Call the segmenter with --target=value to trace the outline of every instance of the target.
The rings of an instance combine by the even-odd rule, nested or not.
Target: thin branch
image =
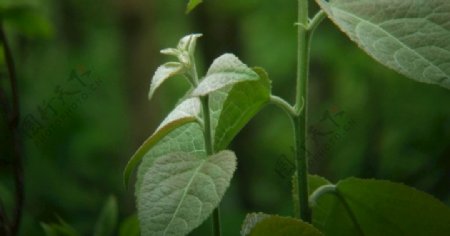
[[[11,222],[11,235],[18,235],[23,211],[24,193],[23,174],[22,159],[20,137],[18,125],[19,125],[20,112],[19,105],[19,98],[16,73],[12,53],[2,23],[0,26],[0,39],[3,45],[6,64],[8,71],[12,95],[12,108],[10,116],[9,124],[8,126],[12,135],[13,149],[13,169],[15,188],[15,196],[16,200],[14,210],[13,218]]]

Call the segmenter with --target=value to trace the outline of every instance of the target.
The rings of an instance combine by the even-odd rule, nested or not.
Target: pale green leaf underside
[[[232,54],[225,54],[214,60],[208,71],[206,76],[194,90],[192,93],[192,96],[204,96],[225,87],[238,83],[246,81],[257,80],[258,76],[254,71],[249,68],[236,57]]]
[[[150,86],[148,97],[150,99],[152,98],[156,90],[160,87],[163,82],[172,77],[176,75],[182,74],[184,70],[184,68],[182,64],[177,62],[168,62],[158,67],[155,73],[152,78],[152,80]]]
[[[138,164],[151,148],[155,146],[158,142],[175,129],[188,123],[195,122],[198,118],[200,111],[200,100],[197,98],[189,98],[178,105],[164,120],[156,130],[139,148],[136,152],[130,159],[125,169],[124,174],[124,181],[126,185],[128,184],[130,175],[136,166]]]
[[[450,230],[450,208],[428,194],[419,191],[405,185],[382,180],[367,180],[354,178],[350,178],[339,182],[337,185],[337,191],[345,198],[359,223],[363,231],[366,236],[387,235],[385,236],[404,235],[414,236],[425,235],[447,235]],[[319,199],[317,207],[313,208],[314,225],[320,229],[327,235],[356,235],[357,233],[353,224],[349,219],[346,211],[334,195],[326,194]]]
[[[185,235],[198,226],[205,220],[219,203],[229,185],[232,176],[236,167],[236,158],[233,152],[229,151],[223,151],[205,159],[197,156],[186,153],[172,153],[156,159],[145,175],[139,194],[138,210],[142,236],[159,235]]]
[[[365,51],[379,62],[417,81],[439,85],[446,88],[450,88],[450,1],[446,0],[331,0],[329,4],[323,0],[316,0],[333,22]]]
[[[261,213],[256,214],[258,215],[250,215],[251,219],[246,219],[246,222],[250,223],[250,225],[244,226],[242,227],[246,229],[246,231],[250,230],[250,233],[244,234],[246,232],[241,232],[241,236],[300,236],[322,236],[323,234],[318,230],[311,225],[300,220],[288,217],[277,216],[273,215],[268,215]],[[250,229],[251,224],[254,224],[254,226]]]
[[[187,13],[191,12],[193,9],[201,3],[202,3],[202,0],[189,0],[187,7],[186,12]]]
[[[271,87],[269,78],[263,69],[259,68],[255,68],[254,71],[258,74],[259,78],[257,81],[246,81],[236,84],[232,87],[223,103],[217,125],[214,130],[214,144],[215,150],[221,150],[226,148],[235,136],[249,121],[258,112],[269,102]]]

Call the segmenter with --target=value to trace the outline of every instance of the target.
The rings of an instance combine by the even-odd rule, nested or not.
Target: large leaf
[[[252,70],[243,63],[235,56],[227,53],[221,56],[214,60],[208,71],[206,76],[194,90],[192,93],[192,96],[204,96],[227,86],[246,81],[252,81],[258,80],[259,77],[257,73]]]
[[[332,0],[328,2],[323,0],[316,0],[329,17],[354,41],[365,51],[379,62],[415,80],[427,83],[436,84],[450,89],[450,1],[446,0]]]
[[[183,64],[178,62],[168,62],[158,67],[153,77],[151,82],[149,91],[148,98],[151,99],[156,90],[163,84],[163,82],[172,77],[176,75],[179,75],[184,73],[185,69]]]
[[[223,151],[207,158],[202,158],[186,153],[174,153],[158,158],[145,174],[142,186],[139,193],[140,199],[138,203],[138,213],[140,221],[142,235],[185,235],[202,223],[219,203],[227,188],[236,167],[236,158],[233,152],[229,151]]]
[[[109,236],[114,234],[117,223],[118,217],[118,207],[116,198],[114,196],[110,196],[107,200],[101,212],[95,227],[93,236]]]
[[[269,215],[262,213],[254,213],[247,215],[245,220],[241,232],[241,236],[300,236],[298,235],[307,236],[319,236],[323,235],[322,233],[311,225],[300,220],[288,217],[277,216],[273,215]]]
[[[265,71],[260,68],[255,68],[254,70],[258,75],[260,79],[256,81],[247,81],[234,85],[228,93],[227,97],[222,106],[219,118],[218,117],[217,125],[214,129],[214,142],[215,150],[221,150],[226,148],[235,136],[249,121],[258,112],[269,102],[271,89],[270,81]]]
[[[148,152],[152,147],[156,145],[159,141],[171,132],[177,128],[186,124],[196,121],[200,112],[200,100],[197,98],[189,98],[178,105],[164,120],[156,130],[139,148],[129,161],[125,169],[124,174],[124,181],[127,186],[132,172],[136,166]]]
[[[401,184],[380,180],[367,180],[351,178],[339,182],[336,186],[336,191],[344,198],[366,236],[374,235],[384,235],[388,236],[401,235],[417,236],[422,235],[447,235],[450,231],[450,208],[427,194]],[[354,225],[348,216],[348,212],[342,207],[342,203],[338,201],[335,195],[329,194],[321,197],[318,201],[317,207],[313,208],[314,225],[320,229],[327,235],[358,235]]]

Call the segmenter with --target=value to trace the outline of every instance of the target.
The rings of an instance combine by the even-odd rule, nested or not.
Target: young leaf
[[[450,89],[450,1],[446,0],[332,0],[328,2],[324,0],[316,0],[321,7],[333,21],[344,32],[367,53],[381,63],[412,79],[422,82],[440,85]]]
[[[110,196],[107,200],[102,210],[95,226],[94,232],[93,236],[108,236],[112,235],[115,231],[116,226],[118,217],[118,207],[116,198],[114,196]]]
[[[269,215],[262,213],[254,213],[248,215],[244,222],[243,228],[241,231],[241,236],[297,236],[301,235],[308,236],[322,236],[323,234],[318,230],[311,225],[300,220],[288,217],[277,216],[273,215]]]
[[[194,90],[192,93],[192,96],[204,96],[210,93],[218,90],[227,86],[246,81],[252,81],[258,80],[259,76],[254,71],[249,68],[236,57],[232,54],[225,54],[214,60],[208,71],[206,76]]]
[[[169,62],[160,66],[156,71],[152,79],[148,96],[149,100],[151,99],[154,93],[161,84],[168,79],[176,75],[179,75],[184,73],[184,69],[185,69],[183,64],[178,62]]]
[[[382,180],[366,180],[354,178],[350,178],[339,182],[336,186],[336,190],[345,200],[362,229],[365,235],[393,235],[408,235],[412,236],[427,235],[447,235],[450,230],[450,208],[426,193],[416,190],[405,185]],[[349,220],[347,210],[342,207],[342,202],[336,199],[336,196],[328,194],[319,199],[318,206],[313,208],[314,224],[326,234],[339,235],[356,235],[355,227],[353,222]]]
[[[189,98],[178,105],[164,120],[156,130],[139,148],[129,161],[125,169],[124,174],[124,182],[126,186],[128,184],[129,178],[132,172],[136,166],[142,159],[149,150],[164,137],[175,129],[188,123],[195,122],[198,118],[200,111],[200,100],[197,98]]]
[[[153,165],[146,173],[139,193],[138,210],[142,235],[185,235],[198,226],[205,220],[219,203],[229,185],[232,176],[236,167],[236,158],[233,152],[229,151],[223,151],[207,158],[201,158],[197,156],[185,153],[172,153],[156,159]]]
[[[202,3],[202,0],[189,0],[187,7],[186,12],[187,13],[191,12],[195,7],[201,3]]]
[[[269,102],[271,89],[270,81],[266,72],[260,68],[255,68],[254,71],[258,74],[259,78],[257,81],[247,81],[234,85],[228,93],[226,99],[222,105],[217,125],[214,129],[214,144],[215,150],[221,150],[226,148],[234,137],[249,121],[258,112]]]

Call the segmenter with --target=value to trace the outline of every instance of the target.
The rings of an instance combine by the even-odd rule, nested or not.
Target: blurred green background
[[[232,52],[248,65],[265,67],[272,79],[273,93],[292,101],[294,96],[293,84],[296,70],[296,1],[242,0],[207,0],[189,15],[185,14],[186,0],[2,0],[0,6],[25,2],[35,7],[37,13],[27,20],[6,24],[6,31],[11,42],[18,72],[22,119],[23,129],[26,202],[20,235],[44,235],[40,222],[56,222],[59,216],[72,226],[82,235],[90,235],[103,204],[109,195],[115,195],[119,203],[119,217],[121,221],[135,213],[133,189],[126,190],[122,183],[122,172],[127,161],[140,144],[150,135],[187,89],[187,84],[180,79],[173,79],[163,86],[151,103],[146,99],[151,76],[159,64],[167,61],[167,57],[159,54],[159,49],[175,46],[179,38],[190,33],[204,33],[198,44],[197,56],[201,73],[205,71],[214,58],[226,52]],[[436,86],[414,82],[382,66],[367,56],[327,19],[315,33],[312,46],[309,108],[311,171],[335,182],[349,176],[387,179],[404,183],[429,193],[450,205],[450,91]],[[238,155],[238,169],[221,204],[223,235],[237,235],[246,212],[259,211],[292,216],[289,170],[292,156],[292,133],[289,121],[279,109],[269,105],[242,130],[230,147]],[[11,143],[3,113],[0,117],[0,196],[9,214],[14,203],[10,161],[11,157]],[[9,88],[4,60],[1,59],[0,82],[3,88]],[[211,227],[205,223],[191,235],[207,235]],[[311,4],[311,12],[315,12],[318,6]]]

